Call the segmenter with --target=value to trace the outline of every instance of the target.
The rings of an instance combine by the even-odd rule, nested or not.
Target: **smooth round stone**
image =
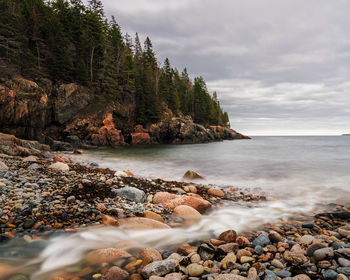
[[[284,265],[281,263],[282,262],[276,259],[275,259],[271,261],[271,264],[275,267],[280,269],[284,268]]]
[[[337,250],[343,247],[342,243],[338,242],[333,242],[331,245],[334,250]]]
[[[302,224],[302,228],[306,228],[313,229],[314,225],[314,223],[312,222],[305,222]]]
[[[191,276],[196,277],[202,275],[204,271],[204,267],[202,265],[195,263],[188,265],[186,269],[188,274]]]
[[[311,244],[314,239],[314,237],[310,235],[305,235],[301,237],[300,242],[302,244],[307,245]]]
[[[350,267],[339,267],[337,270],[338,273],[348,275],[346,276],[350,276]]]
[[[326,269],[322,274],[324,278],[324,279],[328,279],[335,280],[337,279],[338,273],[335,271],[330,269]]]
[[[265,275],[264,280],[277,280],[277,277],[275,273],[269,270],[265,270]]]
[[[350,267],[350,260],[348,260],[344,258],[340,258],[339,257],[338,262],[342,267]]]
[[[284,278],[289,277],[293,274],[292,273],[286,270],[281,270],[279,271],[275,274],[279,277]]]
[[[343,274],[338,274],[337,280],[349,280],[348,277],[347,277]]]
[[[324,259],[328,257],[333,257],[334,255],[333,248],[326,247],[328,248],[319,249],[313,252],[313,258],[317,261],[323,260]]]

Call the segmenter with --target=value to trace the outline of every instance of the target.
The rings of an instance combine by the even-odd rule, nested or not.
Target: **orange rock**
[[[164,223],[164,219],[158,214],[148,210],[147,209],[144,213],[144,217],[147,218],[151,219]]]
[[[167,225],[158,221],[151,219],[139,217],[132,217],[130,218],[122,219],[118,220],[120,224],[120,226],[126,229],[136,229],[140,230],[155,229],[169,229],[171,228]]]
[[[107,209],[105,205],[101,203],[100,203],[98,204],[97,205],[97,210],[99,210],[101,212],[105,212]]]
[[[181,280],[182,278],[182,274],[178,273],[169,273],[171,274],[167,274],[164,278],[166,280]]]
[[[238,236],[236,239],[236,244],[237,242],[240,247],[247,246],[251,244],[249,240],[246,237],[242,236]]]
[[[145,132],[140,132],[142,133],[131,133],[131,144],[134,145],[144,145],[149,144],[151,143],[151,139],[149,133]]]
[[[224,197],[225,194],[224,193],[221,189],[215,188],[212,188],[208,189],[207,193],[210,195],[220,197]]]
[[[116,129],[114,125],[113,118],[112,114],[110,112],[106,117],[103,122],[104,125],[100,128],[96,134],[92,134],[91,137],[92,142],[96,145],[108,146],[112,146],[123,145],[125,144],[123,135],[122,135],[121,131]]]
[[[110,268],[106,274],[105,277],[106,280],[123,280],[128,278],[129,277],[129,273],[126,271],[116,266],[114,266]]]
[[[132,274],[129,279],[130,280],[143,280],[144,278],[139,274]]]
[[[227,231],[226,231],[220,234],[219,239],[220,240],[222,240],[226,242],[227,243],[231,243],[236,241],[237,234],[236,233],[234,230],[229,230]]]
[[[176,198],[171,200],[164,203],[163,204],[164,207],[170,209],[175,209],[177,206],[182,205],[186,205],[191,207],[202,213],[206,210],[210,208],[212,206],[211,203],[201,198],[188,196],[180,196]]]
[[[144,248],[139,252],[138,257],[143,260],[146,259],[146,258],[151,260],[151,262],[157,261],[161,261],[162,260],[162,256],[161,255],[156,249],[152,248]]]
[[[10,275],[14,272],[14,268],[7,264],[1,263],[0,264],[0,279],[6,279],[4,278]]]
[[[198,211],[191,207],[186,205],[180,205],[175,208],[173,213],[178,216],[183,218],[186,220],[197,220],[201,219],[202,216]]]
[[[102,218],[102,221],[104,225],[111,226],[116,226],[116,227],[120,226],[120,224],[117,219],[114,218],[108,215],[104,215]]]
[[[128,176],[129,177],[134,177],[134,174],[129,170],[124,170],[124,171]]]
[[[87,256],[87,260],[90,264],[109,263],[113,262],[119,259],[128,258],[132,256],[127,252],[123,250],[114,248],[105,248],[103,249],[98,249],[90,252]]]
[[[236,254],[238,259],[239,259],[244,256],[250,257],[251,255],[252,257],[252,253],[247,250],[243,249],[239,250],[238,250]]]
[[[190,244],[185,244],[178,247],[177,251],[178,253],[186,256],[191,253],[197,253],[198,247],[189,245]]]
[[[154,195],[153,199],[153,203],[156,204],[162,204],[167,202],[168,201],[178,197],[178,195],[169,193],[167,192],[158,192]]]

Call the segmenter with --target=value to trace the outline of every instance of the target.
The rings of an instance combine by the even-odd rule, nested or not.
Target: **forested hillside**
[[[202,77],[197,77],[192,81],[189,77],[186,68],[181,72],[171,66],[168,58],[161,64],[157,61],[151,41],[148,37],[142,45],[137,34],[133,38],[127,34],[123,34],[115,18],[106,19],[101,1],[97,0],[90,0],[86,6],[79,0],[55,0],[51,1],[35,0],[0,0],[0,76],[16,74],[35,81],[46,78],[56,83],[74,83],[94,88],[101,95],[113,102],[120,103],[121,95],[129,94],[135,103],[134,123],[145,125],[161,121],[164,112],[171,110],[174,116],[183,116],[190,115],[195,122],[206,125],[218,125],[229,126],[228,114],[223,112],[217,99],[216,92],[211,96]]]

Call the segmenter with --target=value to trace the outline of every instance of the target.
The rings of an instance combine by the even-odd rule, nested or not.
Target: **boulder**
[[[201,219],[202,216],[198,211],[191,207],[186,205],[180,205],[175,208],[173,213],[178,216],[183,218],[186,220],[197,220]]]
[[[123,187],[123,188],[115,190],[114,192],[117,196],[122,197],[127,199],[138,203],[142,203],[146,201],[146,196],[145,192],[141,190],[134,187]]]
[[[134,145],[146,145],[151,143],[151,139],[149,133],[145,132],[140,132],[136,133],[132,133],[131,136],[131,144]]]
[[[122,135],[121,131],[116,129],[113,121],[113,117],[111,113],[109,113],[103,121],[103,125],[97,132],[97,133],[91,135],[91,140],[93,144],[100,146],[114,146],[123,145],[125,144],[123,135]]]
[[[165,202],[161,203],[165,208],[173,210],[174,209],[178,206],[181,205],[185,205],[189,206],[193,208],[199,212],[202,213],[208,209],[212,206],[211,203],[201,198],[183,195],[179,196],[176,196],[175,198]]]
[[[145,230],[150,229],[169,229],[171,228],[167,225],[158,221],[151,219],[140,217],[131,217],[129,218],[128,218],[117,220],[121,224],[119,225],[125,229]]]
[[[138,255],[138,259],[139,258],[143,260],[147,259],[148,260],[151,262],[157,261],[161,261],[162,260],[162,256],[161,255],[156,249],[152,248],[145,248],[141,250],[140,251]]]
[[[90,252],[87,256],[87,262],[91,264],[110,263],[114,262],[119,259],[128,258],[132,256],[127,252],[123,250],[114,248],[105,248],[103,249],[98,249]]]
[[[166,192],[158,192],[154,195],[153,199],[153,203],[156,204],[162,204],[168,202],[168,201],[178,197],[176,194],[174,194]]]
[[[212,188],[208,189],[207,193],[210,195],[220,197],[224,197],[225,195],[223,191],[221,189],[217,188]]]
[[[205,179],[204,176],[201,175],[194,171],[190,170],[189,170],[184,174],[183,178],[186,179],[192,180],[195,179]]]
[[[22,140],[12,135],[1,133],[0,134],[0,153],[1,153],[14,156],[29,156],[33,155],[36,156],[40,156],[45,152],[50,150],[50,147],[46,145],[41,144],[37,141]]]

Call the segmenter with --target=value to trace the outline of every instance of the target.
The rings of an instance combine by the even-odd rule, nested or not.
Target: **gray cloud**
[[[350,84],[348,80],[350,76],[350,18],[348,14],[350,4],[348,0],[329,1],[325,0],[218,0],[214,1],[210,0],[103,0],[108,15],[115,15],[123,31],[133,34],[137,31],[143,39],[148,35],[152,39],[156,53],[161,61],[168,56],[173,65],[180,69],[186,66],[193,76],[202,75],[208,83],[208,89],[217,91],[222,105],[229,113],[233,128],[249,134],[335,134],[349,131],[350,112],[348,108],[350,104]]]

